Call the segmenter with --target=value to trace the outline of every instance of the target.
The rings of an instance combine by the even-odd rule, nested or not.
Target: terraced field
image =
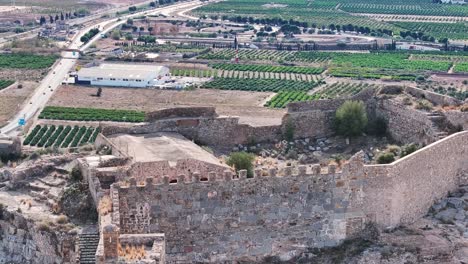
[[[28,135],[24,140],[23,145],[29,145],[27,146],[50,148],[48,147],[63,148],[72,148],[80,146],[87,144],[94,143],[98,134],[99,134],[100,130],[99,128],[82,126],[81,127],[77,126],[72,127],[68,125],[67,126],[61,125],[57,126],[53,125],[37,125]]]

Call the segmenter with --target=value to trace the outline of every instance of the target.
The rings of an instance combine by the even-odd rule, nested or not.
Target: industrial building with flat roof
[[[100,86],[127,87],[136,87],[140,88],[147,87],[151,87],[163,84],[170,78],[170,72],[168,67],[151,65],[119,64],[101,64],[94,67],[85,67],[78,71],[75,83],[80,84]]]

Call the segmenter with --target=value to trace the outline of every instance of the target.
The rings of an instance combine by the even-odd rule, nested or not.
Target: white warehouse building
[[[78,71],[75,82],[79,84],[98,86],[129,87],[133,87],[140,88],[157,86],[165,83],[165,81],[170,79],[170,71],[168,67],[151,65],[119,64],[100,64],[99,66],[83,68]]]

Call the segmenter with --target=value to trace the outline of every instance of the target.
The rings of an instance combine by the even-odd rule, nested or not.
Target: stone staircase
[[[99,242],[99,233],[96,231],[90,231],[92,232],[87,231],[79,235],[79,263],[84,264],[95,264],[96,262],[95,256],[96,252]]]
[[[444,138],[448,136],[448,132],[446,131],[447,127],[447,122],[446,118],[443,114],[434,111],[427,114],[427,116],[432,123],[431,127],[432,133],[436,141]]]

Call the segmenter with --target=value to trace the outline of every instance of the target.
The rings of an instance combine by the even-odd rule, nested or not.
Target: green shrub
[[[229,156],[226,162],[229,166],[233,166],[237,172],[240,170],[247,170],[247,174],[249,178],[253,176],[253,162],[255,158],[254,154],[250,154],[245,152],[234,152]]]
[[[395,155],[392,153],[382,153],[384,154],[380,154],[377,158],[377,163],[380,164],[388,164],[393,162],[394,160],[395,162]]]
[[[335,118],[335,129],[337,134],[345,136],[358,136],[362,134],[367,125],[368,121],[367,115],[363,101],[347,101],[336,111]]]
[[[401,153],[401,155],[399,156],[403,157],[408,155],[414,152],[418,149],[418,146],[416,144],[412,143],[413,144],[408,144],[404,146],[403,147]]]

